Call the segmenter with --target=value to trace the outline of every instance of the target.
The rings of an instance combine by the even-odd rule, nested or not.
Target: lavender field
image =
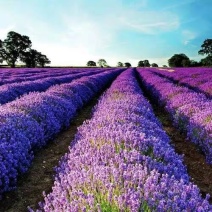
[[[11,206],[4,206],[7,198],[7,194],[19,189],[19,180],[24,174],[29,173],[37,152],[41,152],[59,135],[57,139],[63,141],[59,133],[68,129],[73,119],[78,117],[78,112],[84,109],[91,100],[98,97],[97,104],[93,106],[90,119],[85,120],[79,127],[74,139],[69,141],[69,147],[59,161],[52,176],[53,182],[48,191],[33,193],[44,199],[35,207],[31,207],[32,203],[26,202],[25,211],[74,211],[189,211],[212,211],[211,199],[212,187],[203,192],[201,186],[195,183],[183,155],[179,155],[172,142],[173,138],[168,135],[162,123],[155,113],[152,104],[164,109],[172,122],[174,129],[186,137],[184,144],[193,143],[197,149],[196,154],[201,154],[210,170],[208,174],[212,173],[212,104],[211,99],[212,91],[212,68],[178,68],[174,69],[146,68],[82,68],[8,69],[0,69],[0,200],[0,210],[4,211]],[[15,199],[15,193],[11,196]]]
[[[27,171],[33,159],[33,151],[42,147],[61,130],[69,125],[70,120],[76,115],[76,112],[109,82],[115,78],[122,70],[116,69],[118,70],[103,70],[105,71],[93,70],[81,70],[81,73],[75,74],[76,70],[68,70],[66,76],[61,78],[60,75],[57,79],[55,76],[44,79],[43,78],[38,81],[34,76],[34,81],[24,81],[24,77],[20,77],[21,82],[18,84],[11,83],[2,85],[2,87],[7,86],[12,89],[4,90],[3,94],[8,97],[7,104],[2,104],[0,107],[1,112],[0,113],[1,120],[0,124],[0,136],[1,140],[0,147],[1,154],[0,193],[1,194],[14,188],[16,184],[17,176]],[[13,82],[14,77],[13,75],[7,78]],[[28,72],[23,70],[23,75]],[[6,99],[2,96],[2,102]],[[8,73],[4,69],[4,74]],[[8,100],[10,97],[13,101]],[[39,92],[36,90],[42,90]]]
[[[196,144],[197,144],[204,153],[206,157],[207,162],[211,164],[212,162],[212,106],[211,95],[210,93],[212,88],[211,84],[212,69],[189,69],[182,69],[167,73],[163,71],[157,70],[144,70],[140,69],[139,72],[140,76],[142,79],[145,87],[151,92],[153,96],[158,102],[160,104],[164,105],[166,109],[169,113],[173,120],[173,123],[182,131],[186,133],[188,138],[192,140]]]

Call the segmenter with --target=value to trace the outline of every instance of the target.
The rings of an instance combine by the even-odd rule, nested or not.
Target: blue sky
[[[0,40],[5,39],[8,32],[12,30],[25,35],[29,36],[32,42],[32,47],[48,56],[53,65],[85,65],[88,60],[98,61],[101,57],[105,59],[109,65],[116,65],[118,61],[125,62],[129,62],[136,67],[139,60],[149,59],[150,63],[156,62],[160,65],[167,64],[167,60],[175,53],[185,53],[189,58],[199,61],[202,57],[197,54],[201,45],[205,39],[212,38],[212,0],[110,0],[0,0]]]

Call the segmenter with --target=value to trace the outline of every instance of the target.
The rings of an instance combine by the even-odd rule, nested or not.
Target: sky
[[[75,66],[86,65],[87,61],[92,60],[96,62],[101,58],[105,59],[110,66],[116,66],[118,62],[130,62],[133,66],[137,66],[139,60],[143,60],[147,59],[151,63],[156,63],[161,66],[166,65],[169,58],[175,54],[184,53],[191,59],[198,61],[202,58],[198,53],[204,40],[212,37],[212,0],[109,0],[0,0],[0,39],[4,41],[9,31],[14,31],[23,35],[28,35],[32,43],[32,48],[37,50],[46,55],[51,61],[51,65],[60,66],[72,65]]]

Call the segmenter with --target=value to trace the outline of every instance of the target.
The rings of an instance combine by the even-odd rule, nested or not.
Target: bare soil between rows
[[[193,143],[187,139],[185,134],[181,133],[173,124],[171,118],[165,108],[158,105],[153,99],[149,92],[145,89],[140,80],[139,79],[140,86],[144,93],[144,96],[148,99],[151,104],[153,108],[154,113],[159,120],[162,124],[164,129],[170,138],[172,146],[174,147],[176,153],[183,155],[183,164],[187,167],[187,171],[190,177],[190,181],[197,185],[200,190],[203,198],[206,194],[210,194],[209,202],[212,204],[212,165],[207,164],[204,155],[198,147],[198,146]]]
[[[190,177],[192,182],[198,186],[200,190],[203,197],[205,197],[207,193],[211,196],[209,200],[211,204],[212,202],[212,165],[207,164],[205,160],[205,157],[195,144],[190,141],[186,139],[186,136],[179,132],[172,124],[172,122],[166,111],[162,108],[159,107],[155,105],[153,105],[154,111],[157,117],[158,117],[161,122],[163,126],[163,128],[169,136],[171,140],[171,143],[174,147],[176,152],[181,155],[184,155],[184,164],[186,165],[188,173]]]
[[[68,152],[68,148],[75,135],[77,131],[77,127],[81,125],[86,119],[90,119],[92,114],[92,110],[93,106],[98,102],[98,96],[92,100],[84,107],[78,113],[71,123],[69,128],[58,134],[56,138],[52,141],[45,147],[35,154],[35,159],[34,157],[33,163],[27,173],[19,177],[18,182],[17,189],[13,191],[5,193],[3,198],[0,202],[0,212],[23,212],[28,211],[27,206],[29,206],[34,210],[38,207],[38,202],[43,201],[43,191],[50,193],[53,185],[54,179],[54,169],[63,155]]]
[[[85,120],[91,118],[91,111],[93,107],[98,101],[98,97],[96,97],[81,110],[79,112],[68,129],[62,132],[51,142],[43,149],[36,153],[33,163],[28,172],[19,178],[17,188],[16,190],[6,193],[0,203],[0,212],[23,212],[27,211],[27,205],[34,209],[38,208],[38,202],[43,201],[42,192],[50,193],[54,180],[54,167],[57,166],[60,159],[67,151],[71,141],[74,137],[77,131],[77,127],[81,125]],[[145,96],[151,103],[156,116],[158,117],[161,122],[166,133],[170,136],[171,142],[178,154],[184,155],[184,163],[187,167],[187,169],[192,181],[199,187],[204,198],[208,192],[212,197],[212,165],[206,164],[204,155],[202,154],[194,144],[187,140],[185,135],[181,134],[172,124],[172,122],[168,114],[164,108],[160,107],[152,101],[151,97],[148,92],[144,92]],[[210,198],[210,202],[212,203],[212,198]]]

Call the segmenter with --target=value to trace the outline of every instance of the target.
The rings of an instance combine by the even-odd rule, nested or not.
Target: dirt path
[[[68,151],[68,147],[75,134],[77,131],[77,127],[83,123],[83,121],[91,117],[91,110],[96,103],[98,98],[96,98],[80,111],[67,130],[61,133],[47,146],[36,154],[33,164],[28,173],[21,177],[18,182],[18,189],[9,193],[5,194],[3,200],[0,201],[0,212],[23,212],[27,211],[27,205],[34,209],[37,208],[38,202],[43,200],[42,193],[44,190],[49,193],[53,184],[53,178],[54,172],[53,167],[57,166],[60,158]],[[185,136],[179,133],[172,125],[172,123],[168,115],[164,109],[157,106],[152,100],[151,102],[155,113],[162,123],[165,130],[170,137],[177,153],[184,154],[184,164],[188,167],[188,172],[193,182],[198,185],[203,195],[210,193],[212,197],[212,166],[206,165],[204,157],[198,150],[194,144],[186,140]],[[145,92],[146,97],[151,100],[150,96]],[[210,200],[212,204],[212,198]]]
[[[18,183],[17,189],[4,195],[4,199],[0,201],[0,212],[23,212],[27,211],[27,205],[34,209],[37,208],[39,202],[43,200],[42,195],[43,190],[47,193],[49,193],[53,184],[54,169],[53,168],[58,165],[58,162],[63,155],[68,151],[68,147],[70,143],[77,131],[77,127],[81,125],[84,120],[91,118],[91,111],[94,105],[97,103],[98,97],[96,97],[90,102],[82,109],[71,123],[70,127],[66,130],[62,132],[50,143],[43,149],[36,153],[33,163],[31,167],[27,173],[19,178]]]
[[[177,130],[172,124],[172,123],[171,119],[169,115],[165,110],[165,109],[156,104],[152,99],[149,93],[144,88],[140,82],[141,87],[144,92],[145,97],[149,100],[153,108],[154,112],[157,117],[161,122],[163,126],[163,128],[169,136],[171,140],[171,142],[174,147],[176,152],[181,155],[184,155],[184,164],[186,165],[188,173],[191,178],[191,181],[198,186],[204,198],[207,193],[211,194],[210,195],[210,203],[212,203],[212,165],[210,165],[206,164],[205,160],[205,156],[201,153],[196,145],[190,141],[187,140],[185,135],[184,135]]]
[[[200,189],[202,194],[204,198],[207,193],[211,194],[210,203],[212,203],[212,165],[210,165],[206,164],[205,160],[205,156],[199,151],[197,146],[193,143],[187,140],[186,141],[186,136],[181,134],[174,126],[173,128],[172,122],[168,115],[164,109],[157,106],[158,105],[152,104],[155,113],[163,125],[163,129],[164,129],[171,139],[171,142],[175,149],[175,151],[179,154],[184,155],[184,163],[187,167],[188,173],[191,178],[191,181],[195,183]]]

